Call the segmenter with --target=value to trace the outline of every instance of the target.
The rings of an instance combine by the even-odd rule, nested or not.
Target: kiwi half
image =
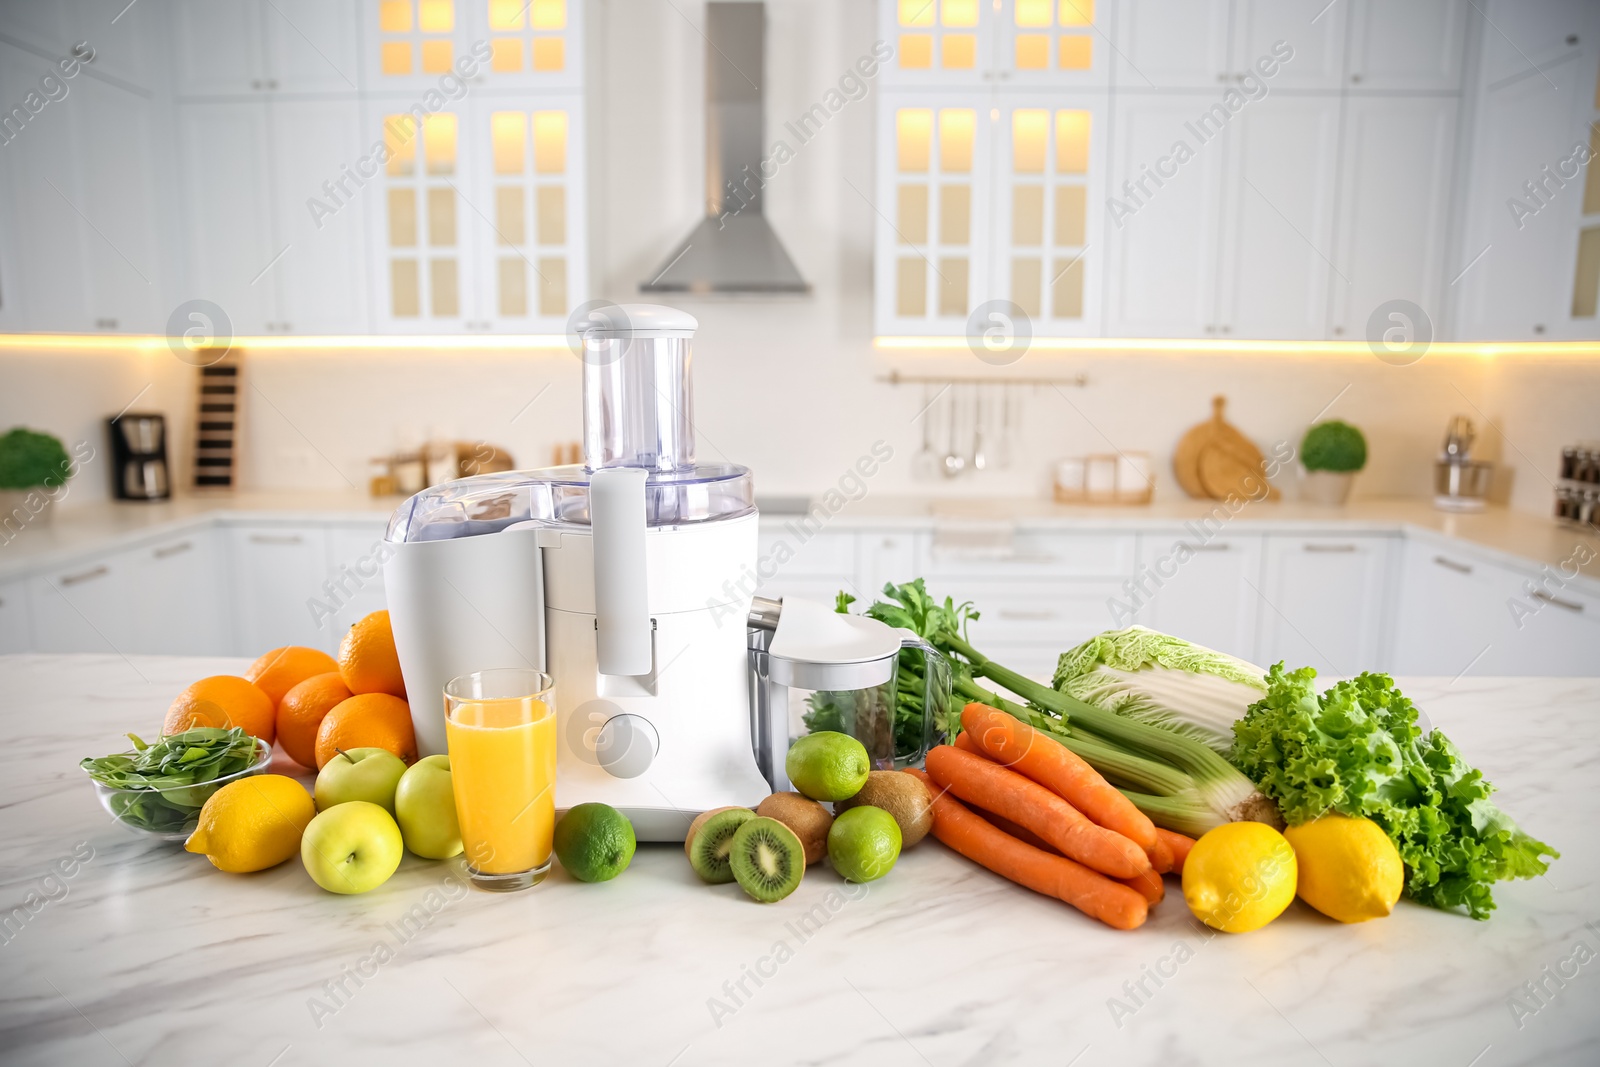
[[[685,851],[694,870],[706,883],[719,884],[733,881],[735,876],[729,862],[729,853],[734,835],[741,825],[757,817],[750,809],[739,807],[724,807],[705,812],[698,816],[691,825],[685,839]]]
[[[820,862],[827,853],[827,836],[834,817],[819,803],[794,792],[779,792],[769,796],[756,807],[756,815],[775,819],[790,828],[802,842],[806,864],[810,865]]]
[[[789,895],[801,882],[805,868],[804,848],[799,838],[786,826],[775,819],[758,816],[744,822],[733,835],[729,859],[734,876],[740,885],[752,898],[762,902],[775,902]]]

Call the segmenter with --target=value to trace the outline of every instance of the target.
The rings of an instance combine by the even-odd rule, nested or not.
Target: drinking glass
[[[476,886],[489,891],[512,891],[530,887],[543,880],[550,867],[555,817],[556,727],[552,702],[553,678],[542,672],[525,669],[496,669],[454,677],[445,687],[446,735],[454,795],[469,877]]]

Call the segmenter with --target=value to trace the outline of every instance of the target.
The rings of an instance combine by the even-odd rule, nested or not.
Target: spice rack
[[[1589,444],[1566,446],[1562,451],[1558,481],[1555,488],[1554,517],[1565,525],[1600,529],[1600,446]]]

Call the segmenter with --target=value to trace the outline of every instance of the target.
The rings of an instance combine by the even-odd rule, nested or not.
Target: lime
[[[1351,923],[1388,916],[1402,893],[1404,882],[1404,866],[1395,845],[1377,824],[1368,819],[1329,814],[1283,832],[1295,852],[1298,869],[1298,895],[1315,909],[1340,922]]]
[[[599,882],[614,878],[629,866],[636,849],[636,838],[630,822],[619,810],[602,803],[584,803],[571,808],[555,827],[553,845],[562,866],[575,878],[584,882]]]
[[[1183,895],[1193,914],[1207,925],[1227,933],[1244,933],[1263,927],[1281,914],[1295,898],[1297,878],[1296,852],[1279,832],[1261,822],[1230,822],[1206,832],[1193,846],[1185,862],[1182,875]]]
[[[797,791],[814,800],[827,801],[844,800],[855,795],[866,782],[871,768],[867,752],[862,743],[849,735],[832,731],[820,731],[801,738],[791,745],[786,758],[785,771]]]
[[[836,817],[828,834],[828,855],[835,869],[848,881],[860,883],[872,881],[886,875],[895,865],[901,849],[902,835],[898,824],[892,815],[884,809],[870,806],[862,806],[849,809]]]

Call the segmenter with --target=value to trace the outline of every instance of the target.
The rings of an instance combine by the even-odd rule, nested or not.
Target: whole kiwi
[[[866,805],[882,808],[894,818],[902,833],[902,848],[909,848],[918,843],[931,831],[933,823],[932,798],[926,786],[912,775],[898,771],[873,770],[861,790],[846,800],[835,802],[836,813],[841,814],[850,808]]]
[[[774,819],[789,827],[800,840],[803,846],[807,865],[812,865],[820,861],[827,853],[827,837],[834,818],[822,804],[794,792],[781,792],[770,795],[755,809],[757,815]]]

